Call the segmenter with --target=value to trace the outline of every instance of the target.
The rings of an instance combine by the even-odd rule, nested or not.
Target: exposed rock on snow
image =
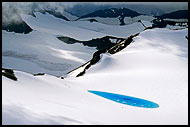
[[[21,17],[26,24],[34,30],[27,34],[21,34],[13,32],[2,31],[2,114],[2,125],[25,124],[60,124],[101,124],[105,125],[109,124],[132,125],[162,125],[166,124],[179,125],[188,125],[188,25],[182,22],[166,21],[162,19],[157,19],[152,21],[142,20],[125,26],[108,25],[97,22],[81,21],[74,21],[70,22],[56,17],[51,14],[35,12],[35,16],[22,14]],[[116,103],[122,101],[117,98],[116,102],[98,96],[90,93],[87,91],[100,91],[108,93],[112,93],[150,100],[156,104],[154,108],[149,109],[140,107],[135,107],[136,103],[133,105],[126,105],[122,103]],[[107,16],[111,14],[123,21],[125,12],[119,12],[115,9],[105,11]],[[138,17],[133,15],[130,18]],[[129,22],[132,19],[126,18]],[[165,28],[155,28],[157,27],[167,27]],[[117,14],[121,14],[119,18]],[[102,47],[103,41],[105,45]]]
[[[100,55],[101,60],[87,70],[85,75],[77,78],[67,77],[63,80],[51,75],[38,76],[34,76],[30,74],[18,71],[13,71],[19,80],[15,82],[3,76],[2,79],[2,109],[3,113],[2,118],[3,124],[36,124],[34,123],[48,124],[109,124],[140,125],[145,124],[151,125],[155,124],[160,125],[166,124],[175,125],[188,124],[188,45],[187,40],[185,37],[188,33],[188,29],[178,30],[177,31],[166,29],[157,28],[144,31],[137,36],[133,38],[133,42],[121,51],[112,55],[108,54],[108,53]],[[114,93],[147,99],[159,104],[159,108],[151,109],[144,109],[137,107],[130,106],[118,103],[90,94],[88,90],[109,92]],[[38,118],[41,122],[37,122]]]
[[[2,68],[2,76],[4,76],[12,80],[17,81],[17,77],[14,75],[14,71],[12,69],[8,69]]]
[[[88,41],[81,41],[68,37],[58,36],[57,38],[62,41],[69,44],[80,43],[81,43],[85,46],[92,47],[96,47],[97,50],[105,50],[109,49],[115,45],[115,44],[120,42],[124,40],[123,38],[119,38],[111,36],[107,36],[100,38],[93,39]]]
[[[74,70],[74,74],[75,75],[71,74],[68,75],[70,75],[78,77],[84,75],[87,69],[88,69],[93,65],[97,63],[100,59],[101,58],[101,54],[106,53],[114,54],[120,51],[125,48],[132,42],[132,38],[136,37],[139,33],[138,33],[134,35],[132,35],[128,38],[116,44],[112,47],[108,49],[100,50],[96,51],[93,55],[93,58],[78,69],[75,69],[72,71],[71,71],[73,74],[73,72]],[[77,75],[75,74],[78,73]]]

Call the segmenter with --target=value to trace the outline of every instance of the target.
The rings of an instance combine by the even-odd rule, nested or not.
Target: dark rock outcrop
[[[85,46],[94,47],[96,47],[97,50],[104,50],[108,49],[112,47],[118,43],[124,40],[123,38],[119,38],[111,36],[107,36],[100,38],[93,39],[88,41],[81,41],[68,37],[62,36],[57,37],[58,39],[68,44],[81,43]],[[111,39],[115,39],[116,41],[116,43],[111,41],[113,40]]]
[[[134,35],[132,35],[126,39],[122,41],[119,43],[118,43],[114,46],[107,50],[106,49],[104,50],[99,50],[93,54],[93,58],[89,61],[86,63],[88,63],[87,66],[85,62],[85,66],[86,65],[85,69],[76,76],[77,77],[84,75],[87,69],[88,69],[93,65],[97,63],[100,59],[100,55],[103,53],[107,53],[105,52],[112,54],[114,54],[120,51],[128,46],[133,40],[133,38],[137,36],[138,35],[140,34],[138,33]]]
[[[180,10],[176,11],[169,13],[158,16],[156,16],[157,18],[162,19],[167,19],[165,18],[174,19],[188,19],[188,10]]]
[[[16,9],[12,8],[11,7],[9,11],[5,10],[2,7],[2,30],[5,30],[9,32],[23,33],[26,34],[31,32],[32,30],[32,28],[25,23],[20,16],[20,15]]]
[[[108,8],[110,9],[106,9],[95,11],[91,13],[85,15],[78,18],[77,20],[79,19],[92,17],[96,17],[109,18],[107,17],[111,18],[115,18],[119,17],[120,23],[120,25],[125,25],[124,20],[125,17],[130,17],[132,18],[140,15],[142,15],[138,13],[138,12],[130,10],[131,9],[123,8]]]
[[[2,68],[2,75],[12,80],[17,81],[17,77],[14,75],[14,71],[12,69],[8,69]]]
[[[159,28],[163,28],[167,26],[168,25],[173,25],[173,26],[177,24],[175,23],[182,24],[187,22],[183,21],[174,21],[177,19],[188,19],[188,10],[181,10],[177,11],[165,14],[158,16],[155,17],[157,18],[153,20],[153,28],[157,27]],[[165,20],[167,19],[174,19],[173,21]]]

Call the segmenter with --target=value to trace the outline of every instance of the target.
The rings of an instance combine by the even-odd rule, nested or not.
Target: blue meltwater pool
[[[88,90],[88,92],[92,93],[105,98],[113,101],[127,105],[139,107],[146,108],[158,108],[159,106],[159,105],[153,102],[146,100],[134,97],[133,97],[122,95],[111,93],[98,91],[94,91]]]

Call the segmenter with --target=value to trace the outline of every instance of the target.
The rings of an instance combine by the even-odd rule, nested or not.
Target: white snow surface
[[[108,17],[104,18],[100,17],[89,17],[87,18],[82,18],[78,20],[81,21],[88,21],[90,19],[96,19],[98,22],[109,25],[120,25],[121,23],[119,19],[119,17],[112,18]],[[142,15],[134,17],[133,18],[129,17],[125,17],[124,19],[124,23],[127,25],[137,22],[138,20],[142,20],[149,21],[149,22],[153,20],[154,19],[156,19],[152,16]]]
[[[185,26],[181,26],[177,25],[173,26],[174,25],[169,25],[167,24],[166,28],[172,29],[175,30],[185,29],[187,27]]]
[[[133,34],[135,34],[141,32],[145,29],[143,25],[141,23],[137,22],[136,22],[132,24],[120,26],[116,26],[106,25],[101,23],[95,22],[91,23],[86,21],[75,21],[77,22],[72,22],[72,25],[74,25],[81,28],[86,29],[93,31],[98,31],[96,32],[102,33],[106,35],[122,38],[126,38],[132,35]]]
[[[129,25],[123,26],[113,26],[107,25],[100,23],[91,23],[87,21],[76,21],[70,22],[57,18],[52,15],[47,13],[43,14],[39,12],[35,12],[36,17],[29,15],[21,14],[21,16],[26,23],[34,30],[28,34],[20,34],[12,32],[8,32],[2,31],[3,41],[2,39],[3,45],[3,58],[2,56],[3,61],[2,63],[4,68],[10,68],[30,73],[37,73],[41,72],[56,76],[61,76],[81,65],[91,59],[93,54],[97,49],[89,47],[81,44],[67,44],[57,39],[56,36],[66,36],[80,40],[80,41],[85,40],[90,40],[94,38],[98,38],[103,37],[107,35],[126,38],[132,34],[135,34],[139,32],[145,30],[142,24],[138,22]]]
[[[22,14],[21,16],[24,21],[33,29],[38,31],[43,32],[54,35],[59,35],[71,37],[78,40],[83,41],[92,40],[90,39],[100,38],[109,35],[109,36],[113,36],[125,38],[129,37],[131,34],[135,34],[144,30],[144,28],[142,24],[138,22],[133,23],[128,25],[120,26],[108,25],[96,22],[90,23],[92,22],[86,21],[73,21],[71,22],[63,20],[59,18],[54,17],[54,16],[47,13],[45,14],[39,13],[41,12],[39,12],[33,13],[37,16],[35,17],[28,15]]]
[[[79,43],[71,44],[67,44],[63,42],[58,39],[53,35],[36,31],[33,31],[27,34],[20,34],[12,32],[7,32],[3,30],[2,33],[2,66],[6,68],[10,68],[23,71],[25,72],[32,73],[32,74],[41,72],[56,76],[60,76],[67,73],[68,72],[85,63],[90,59],[91,59],[94,52],[97,51],[95,48],[84,46],[83,44]]]
[[[111,18],[107,17],[108,18],[96,17],[89,17],[87,18],[83,18],[78,20],[81,21],[88,21],[90,19],[96,19],[98,22],[109,25],[120,25],[121,24],[119,18],[120,17],[115,18]]]
[[[34,17],[30,15],[21,14],[22,19],[33,29],[38,31],[43,32],[50,34],[57,35],[61,35],[75,38],[75,39],[83,41],[87,40],[91,40],[93,38],[104,37],[102,36],[106,35],[98,32],[88,30],[73,26],[72,23],[73,22],[66,21],[59,18],[53,16],[53,15],[46,13],[47,14],[43,14],[39,12],[36,12],[34,13],[36,17]]]
[[[156,19],[152,16],[140,15],[141,16],[137,16],[133,18],[129,17],[125,17],[124,20],[125,25],[126,24],[130,24],[138,21],[139,20],[149,21],[149,22],[153,20],[154,19]]]
[[[146,27],[152,27],[153,22],[152,24],[150,21],[142,20],[141,21],[145,26]]]
[[[188,22],[188,19],[173,19],[167,18],[163,20],[168,21],[181,22]]]
[[[73,21],[77,19],[78,17],[71,14],[65,11],[61,14],[71,21]]]
[[[181,124],[186,126],[188,123],[188,54],[187,50],[188,41],[184,38],[188,33],[188,29],[185,29],[176,31],[165,28],[156,28],[156,29],[143,31],[139,36],[135,37],[134,42],[121,51],[113,55],[105,54],[101,56],[101,60],[90,68],[85,75],[77,78],[71,77],[63,79],[59,79],[53,76],[48,75],[40,76],[35,76],[19,71],[15,71],[15,74],[19,81],[13,81],[5,77],[2,77],[2,124],[107,124],[148,125],[156,124],[161,125]],[[86,90],[93,90],[109,92],[131,96],[149,100],[159,104],[159,108],[149,109],[130,106],[114,102],[90,93]]]
[[[87,63],[79,67],[74,70],[73,70],[67,74],[65,75],[63,75],[63,77],[67,77],[65,78],[72,77],[76,77],[79,73],[83,72],[85,68],[90,62],[87,62]]]

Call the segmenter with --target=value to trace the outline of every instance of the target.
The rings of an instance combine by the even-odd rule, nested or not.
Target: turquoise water
[[[159,106],[159,105],[153,102],[146,100],[134,97],[133,97],[122,95],[111,93],[98,91],[94,91],[88,90],[88,92],[92,93],[105,98],[116,102],[119,103],[121,103],[127,105],[139,107],[146,108],[158,108]]]

